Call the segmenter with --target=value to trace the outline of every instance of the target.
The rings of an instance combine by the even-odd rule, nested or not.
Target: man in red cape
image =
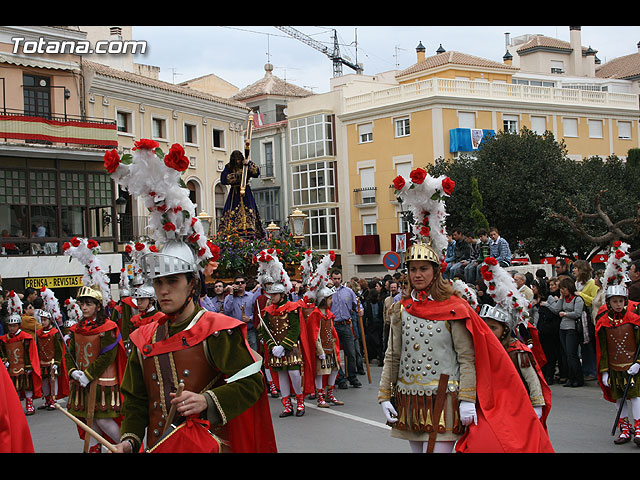
[[[6,369],[4,365],[0,365],[0,453],[34,453],[34,449],[29,427],[17,393]]]
[[[428,313],[420,312],[421,304],[410,299],[402,299],[404,306],[410,314],[435,321],[456,320],[466,319],[466,326],[473,338],[476,373],[476,400],[477,424],[471,424],[456,444],[455,451],[462,453],[552,453],[553,449],[543,425],[532,408],[522,408],[531,402],[526,390],[506,351],[495,335],[465,300],[452,295],[448,301],[430,302]]]
[[[53,403],[57,400],[65,398],[69,395],[69,379],[65,361],[66,346],[62,334],[57,327],[57,321],[54,323],[50,313],[49,316],[50,328],[44,327],[47,322],[41,319],[44,328],[37,331],[38,344],[40,351],[39,356],[41,361],[43,361],[43,355],[54,353],[54,356],[48,360],[53,360],[54,363],[42,365],[42,370],[49,373],[51,377],[55,378],[56,385],[51,384],[51,379],[49,378],[50,395],[45,400],[45,405],[38,408],[54,409]],[[52,342],[58,345],[61,352],[60,358],[55,358],[55,347],[44,347],[48,342]],[[50,369],[57,364],[57,371],[52,374]],[[43,383],[48,379],[43,378]],[[57,389],[54,389],[55,385]]]

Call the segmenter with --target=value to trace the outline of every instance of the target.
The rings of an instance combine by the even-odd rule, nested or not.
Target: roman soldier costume
[[[453,182],[444,176],[432,177],[423,169],[415,169],[408,180],[398,176],[394,181],[397,195],[411,212],[415,221],[413,228],[414,240],[405,259],[409,267],[409,287],[396,313],[392,310],[389,343],[385,356],[378,397],[393,437],[409,440],[414,452],[552,452],[548,436],[533,409],[523,409],[522,405],[529,402],[528,394],[503,346],[466,300],[457,295],[450,283],[441,277],[442,259],[447,246],[445,227],[446,214],[444,200],[453,191]],[[431,278],[426,287],[418,289],[411,285],[413,262],[417,269],[431,263]]]
[[[608,259],[604,274],[605,304],[597,311],[595,331],[597,339],[596,346],[598,373],[598,381],[606,401],[615,403],[621,413],[618,422],[619,436],[613,443],[620,444],[626,443],[632,439],[632,425],[630,420],[630,412],[635,419],[633,426],[633,441],[640,446],[640,365],[638,361],[638,347],[640,343],[640,317],[636,311],[636,303],[628,300],[628,289],[625,284],[626,274],[631,262],[628,254],[629,244],[617,241],[613,246]],[[623,299],[623,308],[616,312],[611,305],[611,300],[616,297]],[[625,398],[625,388],[629,387]],[[627,405],[631,404],[631,413]]]
[[[40,398],[42,394],[42,380],[36,339],[24,331],[20,329],[22,309],[22,303],[15,291],[10,291],[8,295],[9,306],[9,316],[6,323],[9,328],[12,324],[16,330],[14,334],[10,332],[0,337],[0,345],[2,349],[2,360],[7,370],[16,391],[21,399],[25,398],[25,405],[26,415],[31,415],[35,413],[33,402],[33,397]]]
[[[241,452],[275,452],[276,448],[268,402],[261,370],[261,361],[249,347],[245,323],[222,314],[204,310],[196,303],[198,287],[192,290],[178,311],[141,326],[131,333],[132,350],[122,384],[124,415],[121,431],[121,443],[129,442],[133,450],[157,453]],[[130,162],[119,163],[111,170],[113,178],[133,196],[142,200],[149,211],[150,235],[155,244],[140,260],[145,281],[184,274],[198,285],[201,273],[210,274],[217,250],[207,239],[202,225],[195,215],[195,205],[190,201],[188,189],[183,187],[180,173],[189,166],[181,145],[174,144],[168,154],[159,158],[158,143],[144,139],[137,142]],[[183,389],[203,396],[208,407],[199,414],[183,418],[171,408],[172,394]],[[177,317],[192,303],[194,308],[192,314],[183,319]]]
[[[149,299],[149,306],[143,310],[138,306],[138,313],[132,317],[130,323],[132,331],[142,326],[152,322],[160,318],[163,314],[155,308],[155,302],[156,296],[152,284],[146,283],[137,288],[134,293],[133,297],[137,306],[139,299]]]

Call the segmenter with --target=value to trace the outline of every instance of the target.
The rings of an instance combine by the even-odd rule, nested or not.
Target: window
[[[369,143],[373,141],[373,124],[371,123],[358,126],[359,143]]]
[[[132,116],[130,112],[122,111],[116,111],[117,124],[117,128],[118,132],[125,133],[133,133],[132,122]]]
[[[374,167],[360,168],[359,171],[361,181],[360,198],[355,202],[363,204],[375,204],[376,200],[375,179],[375,171]]]
[[[563,118],[562,123],[563,123],[564,137],[578,137],[578,122],[577,118]]]
[[[631,139],[631,122],[623,121],[619,121],[618,124],[618,138],[621,139]]]
[[[550,65],[551,63],[551,73],[557,73],[559,74],[564,73],[564,63],[563,61],[551,60]]]
[[[49,117],[51,115],[50,92],[50,79],[47,77],[23,74],[23,81],[24,110],[26,115],[45,117]]]
[[[273,149],[273,142],[264,142],[262,145],[262,161],[260,164],[260,170],[261,176],[267,178],[274,177],[274,172]]]
[[[376,215],[362,215],[363,229],[363,235],[377,235],[377,219]]]
[[[546,118],[541,116],[532,116],[531,119],[531,128],[533,132],[539,135],[543,135],[545,133],[546,129]]]
[[[184,142],[187,143],[192,144],[196,144],[197,142],[197,129],[195,125],[186,123],[184,125]]]
[[[311,209],[304,212],[309,216],[305,226],[305,240],[311,249],[323,250],[338,249],[337,214],[338,208],[322,208],[320,209]]]
[[[153,138],[162,139],[166,139],[166,120],[159,118],[152,118],[152,134]]]
[[[476,114],[473,112],[458,112],[459,128],[463,128],[474,129],[475,127]]]
[[[396,137],[402,137],[410,135],[410,120],[407,116],[407,118],[399,119],[395,120],[395,133]]]
[[[503,127],[504,131],[512,133],[517,133],[518,131],[518,116],[510,115],[503,115]]]
[[[397,163],[396,166],[397,175],[400,176],[405,177],[403,178],[408,179],[410,175],[411,169],[412,171],[412,166],[411,162],[403,162],[401,163]]]
[[[277,104],[276,107],[276,122],[278,122],[283,121],[287,119],[286,113],[287,109],[287,105],[283,105]]]
[[[591,138],[603,138],[603,120],[588,120],[589,136]]]
[[[306,205],[331,202],[336,202],[335,183],[335,162],[319,162],[310,164],[298,165],[292,165],[293,197],[293,201],[294,205]]]
[[[278,187],[273,189],[255,190],[253,191],[256,203],[258,207],[261,219],[267,223],[273,222],[279,226],[281,220],[280,216],[279,197],[279,191]]]
[[[290,122],[291,154],[291,160],[294,161],[310,159],[326,156],[332,156],[336,153],[334,152],[333,133],[333,116],[321,114],[294,120]]]
[[[216,129],[214,128],[212,132],[212,145],[214,149],[223,149],[225,148],[224,139],[224,131],[222,130]]]

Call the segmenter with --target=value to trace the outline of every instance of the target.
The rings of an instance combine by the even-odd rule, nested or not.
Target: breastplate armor
[[[320,331],[319,335],[322,347],[325,353],[333,352],[335,345],[335,340],[333,336],[332,321],[328,318],[322,317],[320,324]]]
[[[16,376],[21,375],[25,373],[25,347],[23,341],[18,341],[16,342],[8,343],[5,345],[9,364],[8,372],[10,376]]]
[[[625,371],[629,368],[634,361],[635,356],[636,344],[633,324],[626,323],[615,327],[606,328],[607,349],[609,366],[612,370]]]
[[[300,343],[299,339],[290,349],[285,350],[285,355],[279,358],[272,355],[268,355],[268,362],[270,367],[275,368],[284,368],[299,365],[301,365],[303,360],[302,357]],[[289,313],[285,313],[284,315],[269,315],[268,317],[270,330],[277,344],[281,344],[287,335],[290,327],[289,317]]]
[[[147,445],[150,449],[162,435],[170,408],[171,408],[169,392],[175,392],[177,384],[183,380],[184,390],[199,393],[224,383],[223,377],[217,368],[213,368],[205,352],[205,342],[188,348],[156,356],[143,358],[142,362],[144,380],[148,394],[149,427],[147,435]],[[225,427],[211,424],[210,431],[215,435],[224,440],[229,439]],[[175,417],[172,423],[176,425],[181,421],[183,417]]]
[[[94,362],[95,362],[101,351],[101,339],[104,334],[84,335],[76,333],[74,337],[76,346],[76,360],[79,368],[85,370]],[[101,386],[108,386],[112,387],[118,385],[117,372],[115,362],[113,362],[97,377],[97,384]]]
[[[409,394],[428,395],[435,395],[440,377],[442,373],[449,374],[448,391],[457,391],[459,382],[460,373],[451,333],[445,321],[434,321],[413,316],[403,309],[402,314],[402,350],[400,358],[397,386],[398,391]]]
[[[45,337],[38,337],[38,351],[40,362],[42,366],[52,365],[54,363],[55,347],[55,340],[54,336],[49,336]]]

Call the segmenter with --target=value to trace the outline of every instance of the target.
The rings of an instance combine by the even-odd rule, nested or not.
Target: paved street
[[[391,438],[376,400],[381,367],[372,364],[371,369],[372,380],[370,385],[366,375],[359,377],[364,386],[358,389],[336,390],[336,396],[345,402],[344,406],[327,409],[317,409],[314,401],[308,401],[307,413],[302,417],[278,418],[281,408],[280,400],[270,398],[271,411],[279,453],[409,453],[407,442]],[[614,406],[602,399],[600,390],[595,382],[588,382],[584,388],[566,388],[559,385],[552,385],[553,405],[548,423],[552,443],[557,453],[632,453],[640,451],[633,443],[619,446],[613,444],[613,438],[610,434],[616,412]],[[79,453],[83,444],[78,438],[75,425],[60,412],[38,410],[36,414],[28,417],[36,453]],[[41,401],[37,401],[36,406],[41,405]]]

